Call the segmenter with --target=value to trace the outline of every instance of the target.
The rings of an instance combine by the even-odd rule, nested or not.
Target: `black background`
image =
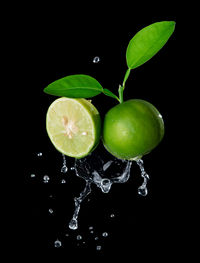
[[[183,203],[180,202],[180,196],[177,154],[180,149],[180,136],[179,129],[181,124],[179,116],[181,105],[177,100],[181,88],[177,84],[177,63],[179,50],[178,41],[180,26],[177,13],[174,7],[167,11],[164,4],[158,12],[148,11],[149,6],[136,7],[131,10],[127,6],[117,12],[114,7],[107,10],[97,5],[89,10],[58,6],[49,10],[28,6],[25,11],[12,20],[12,33],[8,34],[11,41],[8,47],[11,55],[9,66],[14,69],[15,90],[18,101],[16,108],[22,118],[12,120],[18,132],[19,143],[16,157],[20,164],[18,175],[22,182],[18,193],[21,197],[19,206],[13,208],[13,217],[17,219],[13,227],[19,229],[19,234],[14,237],[13,246],[17,246],[22,239],[23,249],[30,250],[36,254],[47,249],[54,249],[54,242],[57,238],[62,241],[62,247],[58,250],[63,250],[68,256],[74,253],[74,257],[83,253],[89,256],[94,254],[98,257],[110,256],[134,256],[138,255],[142,258],[151,254],[155,257],[160,253],[171,258],[175,251],[179,253],[177,249],[177,242],[183,237],[182,228],[179,219]],[[127,67],[125,57],[126,50],[128,43],[135,33],[145,26],[163,20],[173,20],[177,22],[175,31],[166,45],[155,57],[131,73],[126,85],[124,99],[137,98],[146,100],[154,104],[163,116],[165,123],[165,137],[158,147],[148,155],[144,157],[145,168],[151,179],[148,184],[149,194],[145,197],[138,196],[137,188],[141,183],[139,168],[133,163],[131,179],[125,184],[113,185],[110,193],[104,194],[94,186],[89,202],[85,201],[82,205],[79,218],[80,228],[76,232],[68,230],[68,223],[72,215],[74,207],[73,198],[78,195],[84,186],[84,181],[76,176],[71,172],[63,177],[59,171],[62,164],[62,157],[54,148],[47,136],[45,125],[46,112],[50,104],[57,98],[43,93],[43,88],[56,79],[72,74],[88,74],[95,78],[106,88],[117,94],[118,87],[122,82]],[[92,100],[102,116],[117,103],[113,99],[100,94]],[[94,225],[94,231],[98,235],[106,230],[110,236],[98,242],[92,240],[88,230],[89,225]],[[84,247],[77,246],[76,235],[81,234],[85,239],[86,243]],[[48,174],[51,178],[49,184],[43,184],[42,179],[44,174]],[[100,62],[96,65],[92,61],[95,56],[100,56]],[[96,243],[102,245],[102,251],[95,252]],[[73,163],[73,159],[67,158],[69,168]],[[59,184],[62,178],[66,179],[67,184]],[[49,207],[54,210],[53,216],[48,213]],[[117,216],[113,219],[108,218],[112,212]],[[35,173],[37,178],[31,178],[30,173]],[[44,153],[41,158],[37,157],[38,152]],[[65,233],[69,233],[70,237],[65,237]]]

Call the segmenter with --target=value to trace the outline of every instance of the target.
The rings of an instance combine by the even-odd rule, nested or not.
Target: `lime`
[[[164,123],[161,115],[155,107],[150,103],[146,101],[137,99],[132,99],[119,104],[116,106],[109,110],[105,116],[103,127],[103,143],[105,147],[109,152],[115,156],[120,159],[132,160],[140,158],[145,154],[149,153],[152,149],[156,147],[162,139],[164,135]]]
[[[47,132],[51,141],[58,151],[68,156],[76,158],[80,158],[84,157],[90,153],[96,147],[99,142],[101,133],[101,121],[100,116],[98,111],[91,102],[85,99],[74,99],[63,97],[62,98],[56,99],[50,106],[48,110],[46,120],[46,124]]]

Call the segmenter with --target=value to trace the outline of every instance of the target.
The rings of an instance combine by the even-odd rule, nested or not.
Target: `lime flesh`
[[[47,112],[46,121],[46,127],[48,135],[51,141],[57,150],[62,153],[68,156],[76,158],[81,158],[87,156],[97,145],[99,143],[101,131],[101,121],[99,113],[92,103],[85,99],[73,99],[64,97],[56,100],[51,104]]]
[[[133,160],[140,158],[144,155],[148,153],[158,145],[162,139],[164,135],[164,123],[161,115],[155,107],[150,103],[146,101],[137,99],[132,99],[119,104],[116,106],[109,110],[105,116],[103,127],[103,143],[105,147],[109,152],[115,156],[120,159]]]

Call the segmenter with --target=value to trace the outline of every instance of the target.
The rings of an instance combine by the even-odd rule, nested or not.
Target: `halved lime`
[[[87,156],[96,147],[99,142],[101,133],[101,121],[100,116],[98,111],[91,102],[85,99],[74,99],[63,97],[62,98],[56,99],[50,106],[47,113],[46,122],[46,126],[48,135],[51,141],[57,150],[66,155],[72,157],[77,158],[81,158]]]

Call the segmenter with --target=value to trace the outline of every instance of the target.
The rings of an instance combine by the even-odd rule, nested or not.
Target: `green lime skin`
[[[102,133],[103,133],[102,139],[105,147],[111,154],[120,159],[135,160],[150,152],[152,150],[159,144],[162,139],[164,135],[164,123],[161,115],[157,109],[150,103],[144,100],[136,99],[131,99],[115,106],[106,113],[104,120]]]

